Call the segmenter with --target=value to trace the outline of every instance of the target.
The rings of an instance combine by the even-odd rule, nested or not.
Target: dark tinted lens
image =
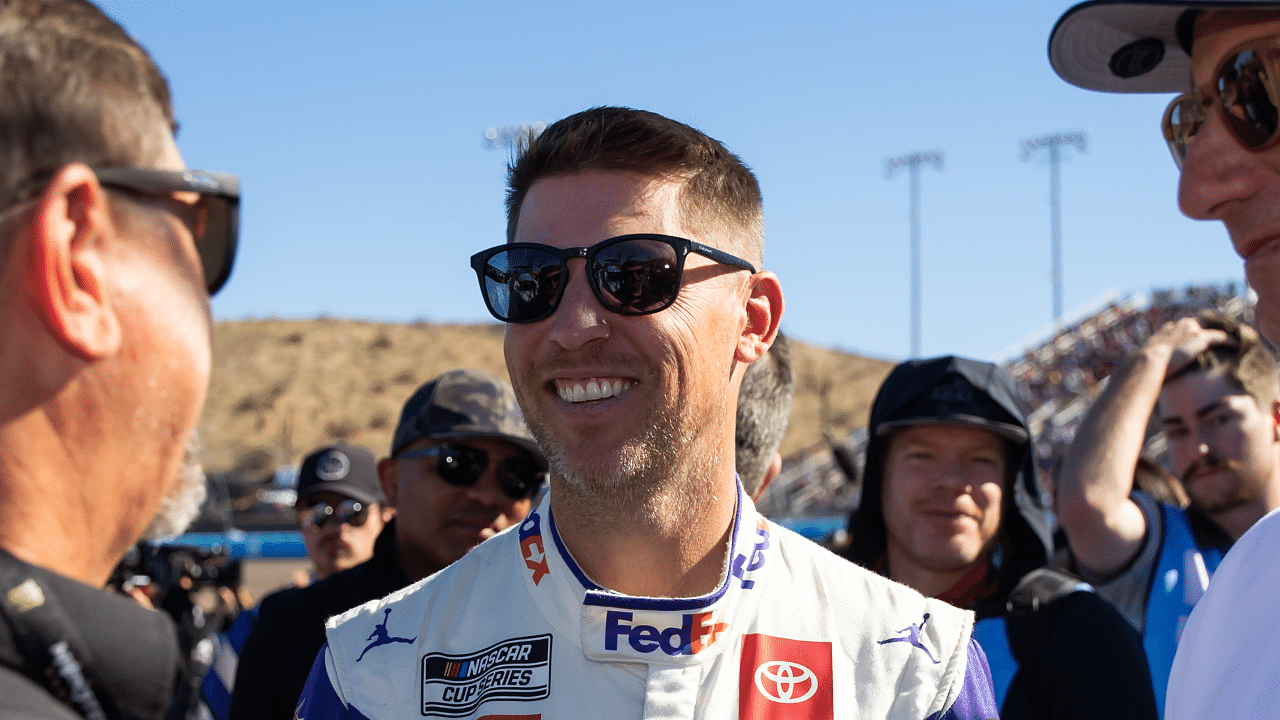
[[[348,523],[354,527],[360,527],[364,525],[368,517],[368,507],[364,504],[357,501],[349,500],[342,503],[337,514],[339,521],[343,523]]]
[[[517,248],[497,252],[487,260],[483,270],[484,288],[487,300],[495,315],[506,322],[528,322],[545,317],[553,312],[560,295],[564,269],[555,255],[536,248]]]
[[[527,459],[508,458],[501,463],[498,469],[498,479],[505,494],[514,500],[523,500],[532,497],[541,486],[544,473],[536,463]]]
[[[629,239],[607,245],[597,250],[590,269],[602,303],[609,309],[622,314],[641,314],[662,309],[673,301],[678,291],[680,279],[679,255],[669,243],[651,239]]]
[[[1271,140],[1276,133],[1278,118],[1277,109],[1267,90],[1267,84],[1272,82],[1260,52],[1247,50],[1234,55],[1224,67],[1218,79],[1218,91],[1227,118],[1240,139],[1248,147],[1257,148]]]
[[[214,195],[205,195],[202,200],[203,210],[200,219],[199,232],[196,242],[208,290],[211,296],[217,292],[229,277],[235,255],[238,236],[238,204],[225,197]]]
[[[441,446],[437,459],[437,474],[446,482],[457,487],[472,487],[481,478],[488,464],[488,455],[483,450],[462,446],[447,446]]]
[[[356,527],[362,526],[368,518],[368,508],[363,503],[353,500],[346,500],[335,507],[323,502],[318,503],[303,510],[300,514],[300,522],[305,528],[313,530],[324,526],[332,519],[336,518],[339,524],[348,523]]]

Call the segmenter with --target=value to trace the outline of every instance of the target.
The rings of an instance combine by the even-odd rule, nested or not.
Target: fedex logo
[[[671,656],[696,654],[711,646],[721,632],[727,629],[729,624],[714,622],[713,612],[684,614],[682,626],[663,629],[641,624],[632,625],[633,613],[625,611],[612,610],[607,612],[605,630],[605,649],[616,652],[620,637],[625,637],[631,648],[640,653],[649,653],[659,649]]]
[[[538,585],[543,577],[550,573],[546,558],[542,535],[540,529],[540,518],[537,512],[531,512],[519,527],[519,535],[521,551],[526,567],[532,571],[533,582]]]
[[[746,574],[759,569],[765,564],[766,558],[764,553],[770,546],[770,534],[767,523],[763,518],[758,518],[756,531],[759,538],[751,552],[750,557],[742,553],[737,554],[732,565],[732,573],[740,582],[743,589],[748,590],[754,587],[755,581],[746,579]]]

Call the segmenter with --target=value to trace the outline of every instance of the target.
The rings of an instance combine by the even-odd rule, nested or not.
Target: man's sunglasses
[[[208,291],[211,296],[220,290],[230,275],[236,254],[238,241],[240,193],[238,179],[234,176],[195,170],[175,171],[139,168],[95,168],[93,171],[103,186],[142,196],[166,198],[177,192],[191,192],[199,194],[200,198],[192,207],[195,216],[191,226]]]
[[[366,504],[352,499],[347,499],[335,506],[322,501],[299,511],[299,522],[303,529],[309,531],[316,531],[328,524],[331,520],[336,520],[340,524],[349,524],[355,527],[362,527],[368,519],[369,508]]]
[[[395,456],[396,459],[436,458],[436,473],[444,482],[457,487],[473,487],[483,476],[489,466],[490,460],[489,454],[484,450],[463,445],[443,445],[408,451]],[[497,468],[497,479],[502,490],[507,497],[517,501],[531,498],[541,486],[546,474],[539,465],[529,457],[507,458],[499,462]]]
[[[471,256],[471,265],[476,272],[487,307],[494,317],[505,323],[532,323],[550,316],[557,309],[569,278],[568,261],[574,258],[584,258],[588,285],[602,306],[620,315],[644,315],[658,312],[670,306],[678,296],[686,257],[692,251],[719,263],[757,272],[751,263],[715,248],[682,238],[657,234],[629,234],[608,239],[589,247],[558,248],[539,243],[510,243],[486,250]]]
[[[1185,160],[1188,139],[1196,133],[1215,106],[1236,139],[1242,146],[1254,152],[1263,152],[1274,147],[1280,139],[1277,130],[1280,125],[1280,82],[1278,60],[1280,56],[1280,38],[1269,36],[1248,41],[1237,46],[1227,53],[1216,74],[1214,82],[1175,98],[1166,109],[1163,119],[1163,131],[1176,164],[1181,168]]]

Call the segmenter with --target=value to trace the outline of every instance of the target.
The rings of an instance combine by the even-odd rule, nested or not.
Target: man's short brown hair
[[[1232,338],[1233,345],[1214,345],[1198,355],[1188,364],[1166,379],[1166,384],[1191,373],[1202,373],[1226,367],[1226,379],[1235,387],[1251,396],[1262,410],[1268,411],[1272,403],[1280,399],[1280,374],[1277,370],[1275,357],[1262,341],[1255,329],[1221,313],[1206,311],[1196,317],[1202,328],[1222,331]]]
[[[536,180],[593,171],[621,172],[682,183],[681,200],[685,224],[704,232],[722,232],[736,247],[723,249],[740,253],[759,268],[763,263],[763,212],[759,184],[749,168],[718,141],[689,126],[651,112],[619,107],[596,107],[559,120],[529,142],[509,168],[507,201],[507,241],[515,238],[521,208],[527,193]]]
[[[43,180],[71,162],[113,167],[144,166],[159,157],[156,128],[163,124],[171,133],[175,128],[169,84],[147,52],[101,10],[85,0],[0,0],[0,211],[37,194]]]

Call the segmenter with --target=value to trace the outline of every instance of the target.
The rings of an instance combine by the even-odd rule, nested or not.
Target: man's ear
[[[783,312],[784,302],[780,283],[775,274],[769,271],[761,271],[751,276],[746,309],[747,321],[739,339],[736,356],[737,360],[744,363],[750,363],[764,356],[776,337]]]
[[[377,462],[377,471],[379,482],[386,499],[386,507],[393,509],[397,507],[398,487],[398,461],[391,458],[383,458]]]
[[[30,220],[28,241],[32,246],[26,273],[35,312],[51,335],[68,353],[88,362],[116,353],[122,341],[120,322],[111,300],[107,256],[111,244],[118,240],[106,194],[88,166],[76,162],[59,170],[38,198]]]
[[[1280,401],[1273,401],[1270,408],[1272,421],[1273,421],[1273,440],[1280,441]]]

